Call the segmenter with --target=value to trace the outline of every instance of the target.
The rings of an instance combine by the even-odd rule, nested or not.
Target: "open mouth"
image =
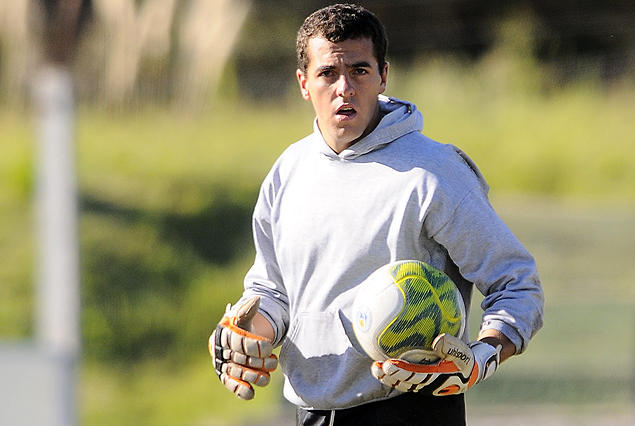
[[[354,115],[357,111],[351,106],[342,106],[337,110],[336,114],[339,116],[350,117]]]

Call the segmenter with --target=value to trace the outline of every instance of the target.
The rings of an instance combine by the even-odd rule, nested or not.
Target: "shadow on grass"
[[[228,190],[210,192],[209,202],[196,212],[181,215],[171,211],[150,211],[123,205],[84,194],[81,201],[82,237],[83,325],[86,353],[88,357],[111,361],[136,362],[155,357],[179,357],[189,353],[187,333],[198,332],[198,328],[206,328],[207,324],[192,326],[191,321],[198,316],[192,294],[200,283],[202,274],[217,267],[228,268],[247,251],[252,250],[251,233],[251,216],[256,194],[233,194]],[[213,288],[214,283],[205,278],[205,284]],[[209,306],[217,303],[211,299]]]
[[[195,213],[186,215],[152,212],[119,205],[89,196],[83,196],[81,200],[81,209],[83,213],[110,217],[131,225],[138,224],[148,225],[157,228],[168,243],[191,248],[203,261],[221,265],[226,265],[234,261],[240,251],[250,247],[251,241],[250,227],[253,203],[238,203],[225,193],[220,194],[214,197],[207,206]],[[255,202],[256,194],[252,198]]]

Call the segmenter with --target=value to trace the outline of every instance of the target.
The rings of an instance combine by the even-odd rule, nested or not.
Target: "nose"
[[[337,82],[337,95],[341,97],[350,97],[354,95],[355,91],[353,86],[349,78],[346,74],[342,74],[339,78]]]

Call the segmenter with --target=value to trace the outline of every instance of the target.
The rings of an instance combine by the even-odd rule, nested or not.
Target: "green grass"
[[[219,426],[254,423],[261,419],[271,419],[276,415],[281,396],[281,377],[275,377],[273,382],[269,387],[256,390],[258,397],[251,401],[241,401],[223,387],[216,377],[210,358],[206,356],[198,356],[186,365],[176,366],[159,362],[150,362],[133,368],[115,368],[91,364],[85,365],[82,377],[82,401],[85,425],[142,425],[163,426],[186,425],[210,425]]]
[[[467,400],[475,406],[497,405],[502,406],[553,404],[578,406],[602,404],[611,404],[617,407],[629,407],[635,395],[633,370],[635,366],[635,292],[632,287],[632,278],[635,274],[635,266],[631,261],[635,248],[635,210],[603,206],[593,203],[567,202],[559,199],[526,197],[501,197],[493,199],[493,204],[514,232],[536,258],[546,297],[545,325],[532,341],[526,353],[502,365],[498,373],[471,391]],[[473,303],[473,312],[477,312],[482,297],[476,297]],[[473,333],[478,327],[478,317],[471,317]]]
[[[186,211],[196,210],[205,195],[196,190],[207,190],[209,185],[226,185],[250,188],[257,187],[272,164],[289,142],[300,138],[312,130],[311,117],[306,109],[270,106],[259,108],[252,106],[226,105],[203,117],[186,117],[172,111],[152,109],[132,116],[106,116],[91,110],[81,110],[78,117],[78,144],[79,172],[83,191],[130,205],[151,209]]]
[[[259,184],[283,148],[313,130],[311,106],[292,99],[275,106],[226,103],[205,116],[187,117],[175,112],[150,108],[137,114],[113,116],[82,106],[77,115],[77,165],[82,202],[81,227],[85,355],[80,391],[82,424],[93,426],[146,426],[254,424],[258,416],[275,420],[280,396],[281,375],[277,371],[272,387],[259,391],[256,401],[241,402],[227,392],[216,380],[206,353],[206,341],[227,303],[236,299],[253,253],[249,239],[249,217]],[[590,402],[589,385],[600,390],[595,399],[626,402],[633,365],[635,294],[632,284],[635,222],[635,88],[625,82],[608,91],[586,81],[560,89],[537,87],[534,78],[517,72],[500,58],[494,57],[472,69],[458,62],[432,61],[410,73],[392,72],[387,94],[415,101],[425,116],[425,133],[441,142],[457,144],[476,160],[492,187],[493,203],[511,228],[537,258],[547,297],[547,322],[525,355],[505,364],[492,381],[469,397],[477,404],[500,400],[508,404],[551,401],[574,404]],[[0,115],[0,336],[6,339],[25,338],[33,334],[34,244],[31,209],[34,139],[30,117],[3,111]]]
[[[635,205],[627,206],[619,202],[615,205],[592,201],[582,202],[551,198],[527,197],[523,199],[502,196],[493,198],[494,205],[520,240],[528,247],[537,260],[539,270],[544,279],[547,298],[553,304],[578,304],[635,303],[635,290],[632,285],[632,278],[635,274],[635,265],[629,258],[635,251]]]
[[[24,116],[6,111],[0,114],[0,199],[0,263],[0,335],[11,339],[25,336],[32,332],[33,289],[30,284],[33,278],[33,243],[32,216],[30,198],[32,187],[33,152],[32,133],[29,120]]]

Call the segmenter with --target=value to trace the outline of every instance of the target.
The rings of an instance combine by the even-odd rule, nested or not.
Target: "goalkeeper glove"
[[[242,399],[249,400],[253,398],[255,393],[252,385],[265,386],[270,383],[270,374],[278,365],[277,357],[272,352],[274,347],[270,341],[253,333],[252,322],[258,311],[260,303],[260,297],[256,296],[231,309],[229,304],[223,317],[215,330],[209,338],[208,347],[213,360],[217,375],[225,387]]]
[[[493,374],[500,363],[500,357],[501,345],[495,348],[485,342],[477,341],[467,344],[461,340],[449,334],[441,334],[433,341],[432,348],[442,360],[434,364],[413,364],[400,359],[390,359],[383,362],[375,361],[371,368],[371,374],[383,383],[404,392],[422,392],[437,396],[450,395],[464,393],[468,389]]]

